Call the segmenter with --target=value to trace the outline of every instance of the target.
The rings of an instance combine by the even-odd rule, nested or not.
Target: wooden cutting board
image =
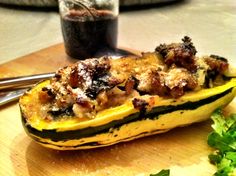
[[[211,120],[191,125],[187,127],[177,128],[166,133],[138,139],[130,142],[122,143],[108,147],[90,150],[74,151],[57,151],[45,148],[32,141],[26,134],[21,124],[20,110],[16,101],[0,108],[0,175],[9,176],[15,175],[28,176],[56,176],[87,175],[96,176],[104,175],[110,176],[147,176],[152,173],[156,173],[162,169],[171,169],[171,176],[211,176],[215,171],[215,167],[210,164],[208,160],[208,154],[213,150],[207,146],[207,136],[211,129]],[[67,58],[62,44],[59,44],[9,62],[0,66],[0,77],[5,77],[41,73],[50,72],[75,61],[71,59]],[[226,109],[229,111],[235,111],[236,104],[233,101]]]

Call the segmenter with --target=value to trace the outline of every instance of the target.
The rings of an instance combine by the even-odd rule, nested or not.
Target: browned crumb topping
[[[149,103],[142,99],[136,98],[135,97],[132,101],[134,108],[140,110],[141,111],[145,111],[147,107],[149,104]]]
[[[182,43],[162,44],[156,48],[156,52],[150,53],[145,53],[140,57],[126,57],[116,60],[106,57],[90,59],[84,60],[58,70],[54,78],[52,78],[50,84],[42,89],[39,94],[39,99],[43,105],[42,114],[46,114],[53,117],[60,116],[75,116],[79,118],[92,118],[101,110],[121,105],[128,100],[132,100],[134,108],[144,111],[151,102],[138,98],[143,95],[155,95],[165,97],[178,98],[182,96],[188,91],[194,91],[203,88],[221,84],[223,80],[223,74],[228,68],[228,63],[226,59],[215,55],[199,58],[195,56],[197,52],[189,37],[183,37]],[[53,119],[45,116],[44,119]]]
[[[228,66],[228,62],[227,59],[224,58],[216,55],[210,55],[210,57],[205,57],[205,61],[209,67],[210,69],[208,70],[213,71],[217,73],[221,73],[221,74],[225,72],[228,68],[229,64]]]
[[[182,39],[183,43],[173,43],[168,45],[164,44],[162,44],[156,48],[156,51],[160,53],[162,56],[164,60],[165,64],[167,64],[169,67],[173,65],[174,64],[179,67],[182,67],[187,69],[190,71],[196,71],[195,54],[197,53],[196,49],[193,45],[190,38],[186,36]]]

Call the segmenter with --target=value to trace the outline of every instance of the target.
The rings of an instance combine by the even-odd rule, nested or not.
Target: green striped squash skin
[[[87,126],[83,128],[63,130],[57,129],[44,129],[40,130],[32,126],[27,120],[25,110],[20,99],[20,105],[22,117],[22,121],[24,128],[28,135],[43,146],[59,150],[67,150],[88,149],[112,145],[116,143],[127,141],[142,137],[165,132],[179,126],[183,126],[208,119],[213,111],[217,108],[225,106],[232,101],[236,93],[236,79],[232,78],[229,82],[221,86],[203,90],[205,96],[201,96],[201,93],[192,94],[189,99],[187,94],[178,99],[170,99],[168,105],[158,105],[158,103],[150,110],[146,112],[137,112],[124,116],[119,119],[114,119],[111,112],[111,122],[100,125]],[[123,112],[113,112],[118,114]],[[25,95],[30,94],[31,90]],[[179,103],[174,103],[176,101]]]

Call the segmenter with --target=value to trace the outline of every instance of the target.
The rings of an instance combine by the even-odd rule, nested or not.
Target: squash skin
[[[183,126],[208,119],[210,115],[216,108],[225,106],[232,101],[236,93],[236,78],[232,78],[224,85],[208,89],[204,89],[197,92],[185,93],[187,94],[177,99],[164,99],[157,96],[149,96],[155,99],[155,104],[154,108],[144,114],[135,109],[130,101],[121,106],[105,110],[99,114],[97,118],[84,122],[80,122],[73,120],[66,124],[66,122],[52,124],[44,122],[40,123],[36,123],[31,118],[37,118],[37,114],[35,117],[29,117],[28,111],[30,107],[27,103],[31,101],[37,104],[34,99],[39,89],[48,83],[48,81],[43,81],[30,90],[21,97],[19,102],[22,116],[22,123],[28,135],[43,146],[59,150],[67,150],[88,149],[112,145],[119,142],[127,141],[142,137],[165,132],[171,129],[179,126]]]

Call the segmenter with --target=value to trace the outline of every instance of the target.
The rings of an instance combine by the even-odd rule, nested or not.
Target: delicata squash
[[[226,106],[234,98],[236,90],[236,85],[235,72],[229,65],[226,59],[215,55],[200,57],[196,57],[196,50],[189,37],[184,37],[181,43],[163,44],[157,47],[154,52],[143,53],[141,57],[133,56],[129,56],[118,59],[114,59],[107,57],[96,58],[84,60],[58,70],[53,78],[39,83],[34,87],[26,92],[19,100],[23,125],[28,135],[36,141],[44,146],[55,149],[64,150],[87,149],[111,145],[119,142],[128,141],[137,138],[167,131],[178,126],[183,126],[208,119],[210,115],[216,108]]]

